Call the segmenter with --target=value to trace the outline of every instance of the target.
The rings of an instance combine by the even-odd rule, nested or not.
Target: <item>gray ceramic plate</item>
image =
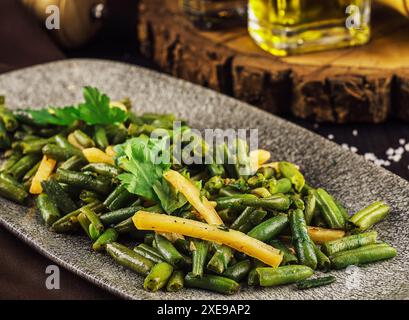
[[[253,107],[209,90],[147,70],[128,65],[104,61],[88,60],[70,60],[30,68],[0,76],[0,94],[6,94],[8,103],[11,107],[42,107],[48,105],[63,105],[81,101],[81,87],[88,85],[96,86],[116,99],[130,96],[137,111],[172,112],[181,117],[189,120],[192,126],[200,128],[258,128],[261,146],[271,151],[274,159],[285,159],[299,164],[313,185],[325,187],[343,202],[352,212],[378,199],[383,199],[393,207],[392,213],[387,219],[376,227],[381,238],[397,248],[399,254],[395,259],[361,268],[334,272],[338,281],[330,286],[299,292],[292,286],[260,289],[244,288],[233,299],[409,299],[409,214],[409,183],[394,175],[367,162],[361,158],[314,134]],[[81,237],[51,233],[43,226],[38,216],[33,211],[0,198],[0,223],[47,257],[82,277],[124,298],[139,299],[220,299],[226,296],[195,290],[186,290],[172,294],[160,292],[154,294],[143,291],[141,277],[113,263],[108,256],[90,251],[90,242]]]

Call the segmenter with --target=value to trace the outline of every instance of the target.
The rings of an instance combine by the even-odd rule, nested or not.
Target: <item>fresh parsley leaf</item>
[[[63,126],[68,126],[77,120],[81,120],[85,122],[89,125],[105,125],[125,122],[127,118],[127,112],[117,107],[111,107],[109,97],[98,90],[98,89],[90,87],[85,87],[83,93],[85,102],[77,106],[69,106],[61,108],[54,107],[50,107],[38,110],[28,109],[24,110],[32,119],[35,123],[43,125],[47,124]]]
[[[153,188],[160,201],[162,208],[169,214],[184,206],[187,202],[186,198],[179,192],[178,192],[163,178],[155,182]]]
[[[106,95],[102,93],[97,89],[92,87],[84,87],[84,96],[85,102],[79,105],[78,108],[81,120],[85,121],[88,125],[104,125],[117,123],[121,123],[125,121],[127,117],[127,113],[123,110],[117,107],[110,107],[110,98]]]

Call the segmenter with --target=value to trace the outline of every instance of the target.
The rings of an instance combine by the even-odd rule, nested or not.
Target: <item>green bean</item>
[[[202,277],[204,273],[204,268],[206,261],[209,248],[209,246],[208,242],[200,240],[192,240],[191,245],[193,260],[192,270],[191,275],[195,277]]]
[[[283,193],[284,194],[290,192],[292,188],[292,183],[290,179],[286,178],[283,178],[278,180],[274,179],[271,179],[268,185],[269,190],[271,194]]]
[[[95,129],[94,136],[94,140],[98,148],[105,150],[108,146],[109,144],[105,129],[103,127],[99,126],[98,125]]]
[[[19,144],[19,149],[21,150],[23,154],[42,153],[42,149],[48,142],[49,144],[49,139],[36,139],[34,140],[24,141]]]
[[[126,139],[128,135],[128,132],[126,128],[122,125],[118,127],[116,132],[112,140],[112,144],[114,145],[123,143]]]
[[[25,173],[31,169],[40,159],[40,156],[36,154],[31,154],[24,156],[19,160],[10,168],[6,171],[4,171],[19,180],[23,177]]]
[[[267,198],[271,196],[272,195],[267,188],[263,187],[259,187],[254,189],[253,190],[252,188],[251,193],[258,196],[259,197],[263,198]]]
[[[99,213],[100,212],[106,208],[103,205],[100,201],[97,200],[92,203],[88,204],[84,206],[69,213],[62,217],[58,220],[52,225],[52,230],[56,232],[65,232],[75,230],[77,225],[76,222],[77,222],[76,217],[81,213],[80,209],[84,207],[89,208],[95,212]],[[58,207],[58,202],[57,205]]]
[[[21,187],[21,185],[19,181],[13,177],[8,174],[4,173],[0,173],[0,177],[6,181],[18,187]]]
[[[331,262],[327,255],[324,254],[317,245],[313,242],[314,249],[317,259],[317,265],[318,269],[327,270],[329,270],[331,266]]]
[[[335,254],[330,258],[332,264],[336,269],[340,269],[345,268],[350,265],[360,265],[378,261],[387,259],[395,257],[397,253],[396,250],[387,244],[382,243],[380,244],[372,244],[368,245],[355,249],[339,252]]]
[[[335,282],[336,280],[337,279],[333,276],[325,276],[327,277],[323,277],[312,279],[302,280],[298,282],[297,283],[297,287],[299,290],[303,290],[307,289],[314,288],[331,284]]]
[[[122,184],[121,184],[115,188],[108,196],[105,200],[104,203],[105,206],[108,207],[114,199],[118,197],[120,194],[126,190],[126,187]]]
[[[250,271],[251,269],[251,264],[250,260],[246,259],[246,260],[241,261],[227,268],[222,275],[223,276],[231,279],[237,282],[239,282],[245,278]]]
[[[231,279],[225,277],[214,275],[205,275],[201,278],[194,277],[190,273],[185,276],[185,283],[186,287],[197,288],[217,292],[223,294],[231,295],[235,293],[240,289],[240,285],[235,281]]]
[[[106,245],[113,242],[117,241],[118,235],[118,234],[115,229],[111,228],[107,229],[106,229],[102,235],[95,241],[92,247],[94,251],[99,251],[105,248]]]
[[[297,264],[298,262],[298,260],[296,256],[283,244],[278,240],[271,240],[269,243],[270,245],[279,250],[283,253],[283,259],[281,263],[281,265],[293,264]]]
[[[137,230],[132,220],[132,217],[128,218],[115,225],[114,228],[119,234],[128,234],[132,232]]]
[[[41,161],[39,161],[38,163],[29,170],[26,172],[22,179],[23,182],[26,181],[30,180],[35,175],[38,170],[39,167],[41,163]]]
[[[43,154],[49,157],[60,161],[64,161],[70,158],[75,155],[79,155],[78,154],[73,152],[69,149],[68,149],[51,144],[46,144],[42,149]]]
[[[242,195],[241,193],[235,190],[230,187],[224,187],[219,190],[219,196],[224,197],[229,197],[233,196]],[[255,195],[252,195],[250,196],[255,197]]]
[[[49,180],[40,182],[44,191],[57,206],[62,213],[67,214],[76,210],[77,206],[68,195],[61,187],[58,182],[53,179],[49,179]]]
[[[4,176],[0,177],[0,195],[8,199],[18,203],[23,204],[27,197],[28,197],[28,193],[21,187],[7,180],[6,180]]]
[[[173,271],[173,266],[169,264],[166,262],[162,262],[153,266],[150,272],[147,276],[144,281],[144,289],[148,291],[155,292],[159,290],[165,286],[172,275]]]
[[[78,171],[86,164],[86,160],[82,157],[77,155],[75,155],[69,158],[60,165],[61,170],[62,169],[74,171]]]
[[[10,137],[9,137],[6,129],[2,121],[0,119],[0,148],[3,149],[10,147],[11,143]]]
[[[93,140],[85,133],[82,131],[78,129],[72,133],[75,139],[78,143],[80,145],[84,148],[90,148],[95,146],[95,144]]]
[[[354,225],[358,227],[359,231],[364,231],[368,229],[385,218],[390,211],[390,207],[384,203],[379,201],[374,203],[358,212],[351,217],[350,220]]]
[[[320,209],[322,216],[330,228],[335,229],[345,229],[345,220],[343,215],[336,204],[331,196],[322,188],[318,188],[316,191],[317,203]]]
[[[79,195],[79,199],[85,203],[90,203],[96,200],[101,200],[101,195],[93,191],[86,190],[82,190]]]
[[[218,214],[225,224],[229,224],[233,222],[237,217],[237,215],[236,211],[229,208],[230,209],[226,209],[218,211]],[[192,216],[193,220],[197,220],[196,216],[192,213],[193,217]]]
[[[288,197],[282,194],[276,194],[268,198],[249,197],[249,195],[245,195],[230,197],[225,197],[216,199],[217,205],[216,209],[220,210],[233,207],[238,207],[242,206],[249,207],[260,207],[264,209],[275,210],[287,210],[290,205],[290,201]]]
[[[304,212],[306,224],[309,226],[311,223],[315,214],[317,209],[316,204],[317,199],[316,201],[315,191],[313,190],[309,190],[306,197],[304,202],[305,204],[305,208]]]
[[[116,178],[121,172],[118,168],[112,165],[104,163],[90,163],[82,168],[81,171],[85,172],[87,171],[96,173],[102,175],[107,176],[112,178]]]
[[[47,226],[50,226],[61,217],[60,213],[56,204],[51,200],[47,194],[43,193],[36,198],[36,204],[41,214],[43,220]]]
[[[127,190],[125,189],[107,205],[108,209],[112,211],[114,211],[122,208],[127,206],[130,202],[131,203],[137,199],[136,195],[132,194]]]
[[[315,252],[314,245],[310,238],[308,234],[303,212],[298,209],[289,212],[289,218],[292,234],[293,243],[297,254],[298,259],[301,264],[305,265],[314,269],[317,267],[317,258]]]
[[[78,222],[84,231],[91,240],[96,241],[99,237],[100,236],[96,230],[94,229],[91,230],[90,225],[91,227],[91,223],[84,213],[81,212],[76,218]],[[92,231],[92,235],[91,233]]]
[[[118,223],[132,217],[136,212],[144,208],[140,206],[132,206],[130,207],[121,209],[105,213],[100,216],[100,219],[104,225],[110,225]]]
[[[134,271],[139,274],[144,275],[148,275],[150,271],[154,265],[154,263],[147,259],[134,252],[128,248],[116,242],[106,244],[106,250],[117,263]]]
[[[13,113],[8,110],[4,105],[0,105],[0,118],[3,123],[7,131],[11,132],[16,130],[18,127],[18,122],[16,118],[13,114]]]
[[[189,255],[191,255],[191,250],[190,241],[181,238],[177,238],[173,243],[175,247],[179,252]]]
[[[275,286],[288,284],[293,283],[309,278],[314,272],[310,267],[302,265],[289,265],[287,266],[282,266],[277,268],[273,268],[267,267],[257,268],[256,271],[260,285],[269,287],[270,286]]]
[[[258,260],[254,260],[253,263],[253,267],[250,271],[248,275],[247,282],[249,286],[255,286],[260,285],[259,280],[258,274],[257,272],[257,268],[264,267],[266,267],[266,264]]]
[[[110,192],[111,188],[111,183],[110,179],[105,178],[101,177],[93,177],[83,173],[58,168],[56,173],[54,177],[57,181],[61,183],[65,183],[73,186],[90,190],[95,191],[101,194],[106,194]]]
[[[293,163],[287,162],[280,162],[279,165],[279,170],[282,176],[289,179],[292,183],[294,187],[297,192],[301,192],[304,186],[305,182],[304,176],[302,174]]]
[[[57,146],[63,149],[64,149],[72,155],[76,155],[80,157],[83,157],[82,151],[75,147],[61,134],[58,134],[54,136],[54,140]]]
[[[156,249],[150,247],[147,250],[146,248],[141,246],[142,245],[139,245],[135,247],[134,246],[133,251],[155,263],[165,262],[163,261],[165,261],[163,257],[157,252],[153,251]]]
[[[84,207],[79,210],[83,213],[84,213],[99,234],[103,233],[104,229],[104,227],[97,214],[92,210],[88,208]]]
[[[251,215],[255,209],[256,208],[248,207],[243,210],[243,211],[230,226],[233,229],[238,230],[250,220]]]
[[[169,280],[166,288],[168,292],[176,292],[180,290],[184,287],[184,274],[183,272],[179,270],[174,270],[176,271],[173,271],[172,275]]]
[[[170,241],[164,237],[158,234],[155,234],[155,241],[159,252],[164,258],[167,262],[175,266],[179,266],[183,264],[184,260],[184,258],[178,251]]]
[[[376,230],[371,232],[352,235],[339,239],[327,242],[322,245],[322,248],[325,253],[331,256],[339,252],[349,250],[355,249],[363,246],[371,244],[375,244],[377,240],[377,234]]]
[[[261,241],[266,242],[276,237],[284,231],[288,227],[289,223],[287,215],[284,214],[280,214],[267,220],[258,225],[246,234]]]
[[[1,165],[0,172],[7,172],[17,161],[21,159],[22,155],[20,151],[13,150],[12,149],[11,154]]]
[[[218,175],[214,175],[216,176],[212,176],[205,184],[204,188],[210,192],[211,193],[215,193],[219,191],[224,185],[224,179],[220,176]]]
[[[231,248],[223,245],[214,245],[215,249],[215,253],[209,261],[206,268],[218,274],[222,274],[228,266],[228,265],[233,257],[233,252]]]

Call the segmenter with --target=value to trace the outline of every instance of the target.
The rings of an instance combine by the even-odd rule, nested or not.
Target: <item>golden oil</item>
[[[197,28],[206,30],[219,29],[240,25],[245,25],[245,22],[247,14],[247,0],[179,0],[180,7],[185,14]]]
[[[261,48],[277,56],[282,56],[364,44],[370,40],[370,14],[371,4],[370,0],[250,0],[248,7],[248,26],[250,35]]]

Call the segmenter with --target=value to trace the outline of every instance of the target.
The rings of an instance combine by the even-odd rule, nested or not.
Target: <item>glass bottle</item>
[[[370,0],[250,0],[248,10],[248,26],[250,35],[261,48],[277,56],[282,56],[358,45],[364,44],[370,40],[370,14],[371,4]]]
[[[208,30],[225,28],[240,25],[244,25],[245,23],[247,11],[247,0],[179,0],[182,10],[197,28]]]

